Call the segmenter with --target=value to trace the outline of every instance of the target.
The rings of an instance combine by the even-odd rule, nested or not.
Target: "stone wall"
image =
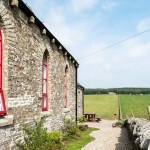
[[[52,43],[50,38],[45,34],[41,34],[41,28],[35,23],[28,23],[29,17],[18,8],[10,7],[9,0],[0,0],[0,28],[2,29],[4,42],[3,43],[3,87],[5,99],[7,110],[7,116],[0,117],[0,135],[2,135],[0,139],[0,150],[10,149],[14,149],[14,142],[21,138],[22,138],[22,128],[23,124],[28,123],[33,121],[33,119],[37,119],[44,115],[48,116],[46,120],[45,125],[50,132],[54,129],[59,130],[62,124],[62,120],[63,116],[75,116],[76,84],[76,67],[74,62],[63,50],[59,49],[55,42]],[[48,74],[48,111],[42,112],[42,65],[43,55],[46,49],[48,52],[48,59],[49,63]],[[67,64],[69,68],[68,71],[68,107],[64,109],[64,78],[65,68]],[[11,116],[11,120],[8,119],[10,115]]]
[[[129,132],[130,137],[133,143],[134,149],[135,150],[149,150],[150,148],[150,121],[149,121],[145,119],[140,118],[136,118],[132,117],[134,118],[128,118],[126,121],[127,128]]]
[[[78,85],[77,94],[78,95],[77,98],[78,96],[77,103],[77,115],[78,117],[82,117],[84,112],[84,88]]]

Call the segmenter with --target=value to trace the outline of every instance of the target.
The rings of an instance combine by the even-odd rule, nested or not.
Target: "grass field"
[[[102,116],[102,119],[117,119],[118,117],[118,96],[116,95],[85,95],[85,112],[96,112],[97,115]],[[115,118],[114,114],[117,114]]]
[[[147,106],[150,106],[150,95],[122,95],[120,96],[121,106],[123,117],[124,118],[126,118],[126,114],[129,114],[127,115],[131,116],[130,110],[132,110],[135,117],[146,118],[148,119]]]

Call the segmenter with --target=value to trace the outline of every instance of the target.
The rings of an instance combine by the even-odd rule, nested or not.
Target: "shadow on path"
[[[126,128],[121,128],[121,130],[120,134],[118,138],[118,143],[114,146],[116,146],[115,149],[116,150],[133,150],[132,142],[130,141],[128,133]]]

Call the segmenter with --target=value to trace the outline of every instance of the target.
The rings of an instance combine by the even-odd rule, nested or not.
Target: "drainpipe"
[[[77,124],[77,90],[78,86],[77,77],[77,72],[78,66],[75,66],[76,76],[76,77],[75,81],[76,79],[75,83],[76,81],[75,89],[75,97],[76,95],[75,104],[75,120]]]

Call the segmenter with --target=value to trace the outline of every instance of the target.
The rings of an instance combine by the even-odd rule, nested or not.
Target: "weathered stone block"
[[[41,33],[42,35],[46,35],[46,29],[42,29]]]
[[[55,43],[55,39],[54,38],[50,41],[53,43]]]
[[[2,118],[0,118],[0,127],[11,125],[12,125],[14,120],[14,116],[12,115],[8,115]]]
[[[19,3],[18,0],[10,0],[10,5],[13,7],[18,7]]]
[[[30,15],[29,20],[28,22],[31,23],[35,23],[35,19],[32,15],[31,17]]]

